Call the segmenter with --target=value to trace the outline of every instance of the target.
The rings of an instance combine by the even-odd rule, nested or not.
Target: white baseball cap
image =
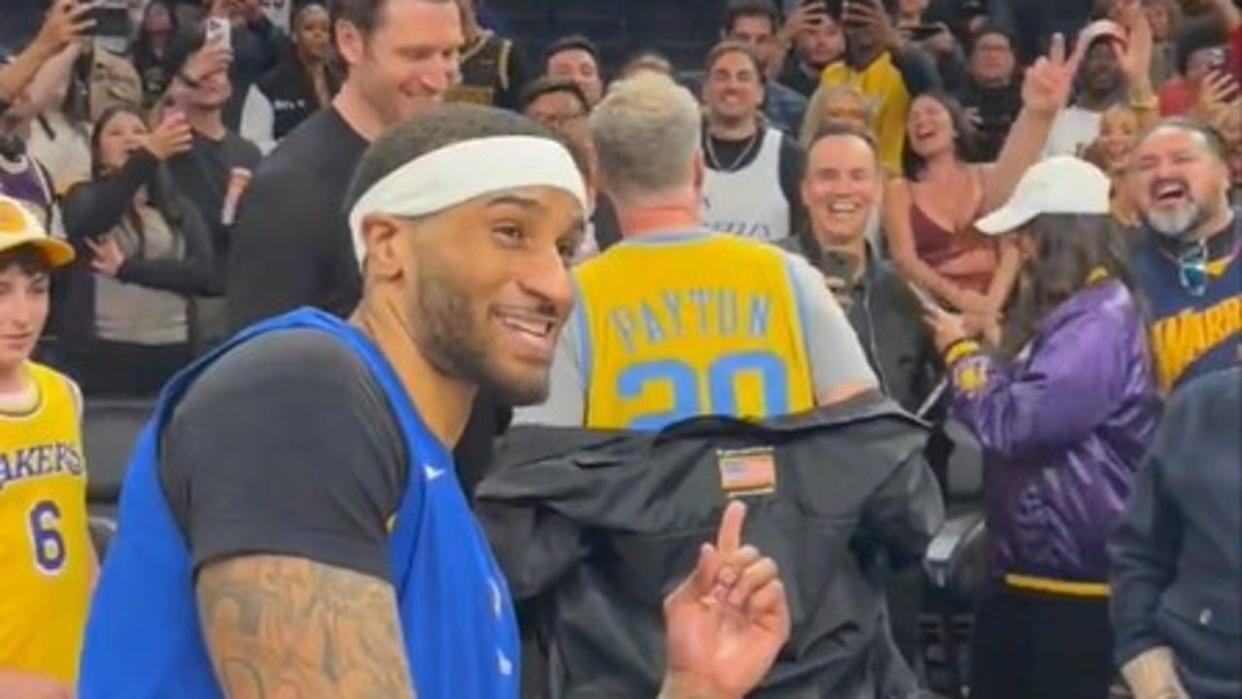
[[[0,194],[0,252],[4,252],[24,245],[28,245],[40,251],[52,267],[59,267],[69,263],[75,258],[75,252],[72,246],[63,241],[50,237],[38,221],[19,200]]]
[[[988,235],[997,235],[1013,231],[1042,214],[1088,214],[1107,215],[1111,212],[1110,201],[1111,182],[1108,176],[1092,164],[1073,156],[1055,156],[1044,160],[1028,169],[1016,186],[1007,204],[975,222],[976,230]]]

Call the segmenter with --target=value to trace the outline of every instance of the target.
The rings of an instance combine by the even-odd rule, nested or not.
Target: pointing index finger
[[[741,547],[742,533],[746,510],[745,504],[740,501],[734,500],[728,504],[723,514],[717,537],[717,548],[721,554],[727,556],[735,552]]]

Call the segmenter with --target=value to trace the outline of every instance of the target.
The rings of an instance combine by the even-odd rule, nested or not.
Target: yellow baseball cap
[[[0,194],[0,252],[5,252],[24,245],[30,245],[43,253],[51,267],[60,267],[68,264],[75,258],[75,252],[72,246],[63,241],[50,237],[41,225],[19,200]]]

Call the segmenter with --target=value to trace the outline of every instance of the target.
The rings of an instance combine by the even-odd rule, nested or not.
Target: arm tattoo
[[[345,697],[353,699],[415,699],[415,693],[402,638],[394,592],[388,583],[370,576],[300,558],[269,555],[247,555],[209,564],[200,571],[197,582],[198,611],[216,675],[228,699],[311,699]]]

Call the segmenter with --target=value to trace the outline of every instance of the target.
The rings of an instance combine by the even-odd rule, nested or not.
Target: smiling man
[[[350,176],[366,147],[386,129],[439,103],[458,79],[460,46],[465,42],[458,7],[454,0],[333,0],[331,11],[336,48],[349,73],[331,106],[305,121],[286,137],[258,169],[238,212],[226,287],[230,327],[236,329],[306,304],[344,317],[352,311],[360,295],[360,279],[342,207]]]
[[[797,193],[806,159],[799,145],[760,116],[766,83],[757,53],[747,44],[725,40],[709,52],[703,89],[707,127],[702,136],[707,169],[704,185],[704,211],[708,227],[714,230],[773,243],[785,238],[802,223],[802,209]]]
[[[349,221],[356,257],[363,261],[363,298],[348,322],[308,308],[253,326],[170,383],[130,465],[115,538],[90,613],[79,698],[237,699],[273,696],[462,699],[517,699],[519,686],[518,629],[507,586],[456,480],[450,448],[465,428],[476,392],[483,389],[520,406],[545,397],[556,339],[573,303],[568,262],[582,234],[586,204],[585,186],[569,152],[551,133],[522,116],[481,107],[452,104],[396,128],[369,148],[350,186]],[[789,615],[774,563],[740,544],[742,510],[726,511],[719,547],[704,546],[691,581],[669,597],[668,699],[739,696],[757,683],[789,634]],[[739,692],[707,693],[723,667],[747,669]]]
[[[1143,219],[1142,239],[1135,252],[1134,269],[1153,316],[1152,348],[1162,386],[1169,391],[1192,377],[1242,363],[1242,215],[1228,205],[1229,173],[1224,145],[1215,133],[1191,120],[1171,119],[1155,127],[1139,143],[1133,158],[1132,195]]]

